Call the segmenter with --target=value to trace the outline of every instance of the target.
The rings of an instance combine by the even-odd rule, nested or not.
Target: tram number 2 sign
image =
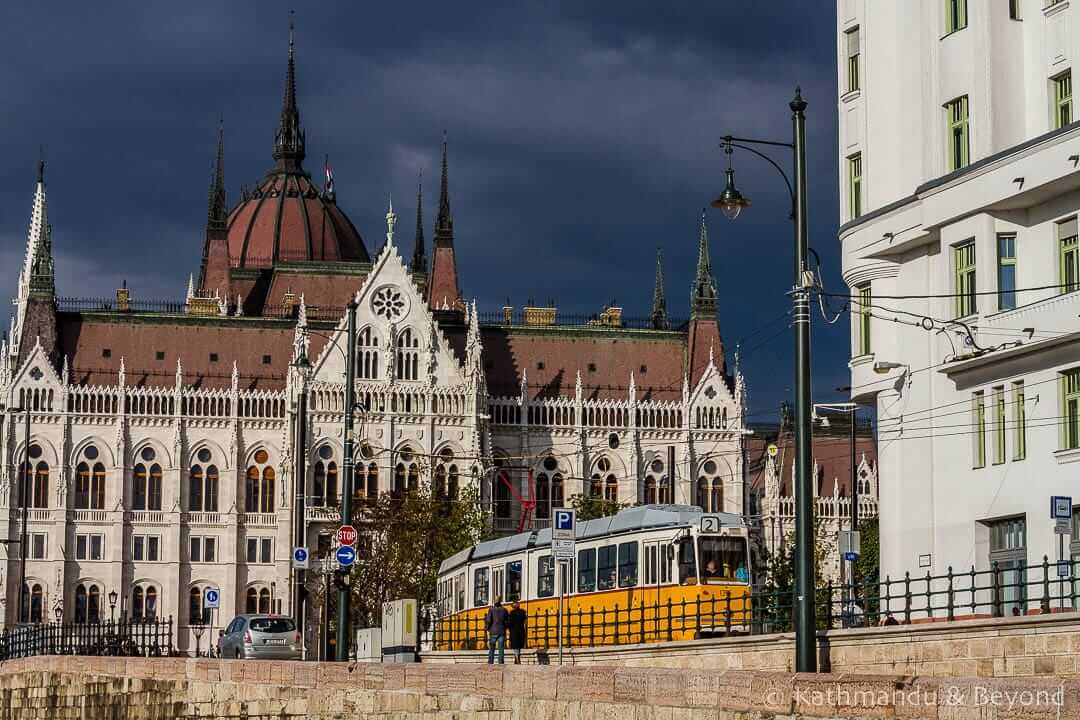
[[[703,533],[717,533],[721,532],[722,523],[719,515],[709,514],[703,514],[700,519],[699,529]]]

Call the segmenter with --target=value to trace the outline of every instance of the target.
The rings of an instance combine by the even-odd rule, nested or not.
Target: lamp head
[[[114,607],[116,604],[118,596],[117,591],[113,590],[109,593],[108,597],[110,605]]]
[[[751,202],[740,193],[735,184],[734,171],[730,166],[726,171],[726,184],[725,188],[718,198],[711,203],[712,207],[720,209],[731,220],[735,220],[739,215],[743,209],[751,206]]]

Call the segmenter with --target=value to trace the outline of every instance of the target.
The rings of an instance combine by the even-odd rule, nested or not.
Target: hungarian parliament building
[[[284,93],[268,172],[231,204],[226,198],[222,135],[209,191],[201,264],[193,270],[183,302],[142,300],[126,286],[104,301],[69,300],[80,288],[56,288],[53,243],[76,245],[76,228],[50,227],[44,166],[39,167],[13,315],[0,354],[0,536],[9,539],[0,577],[3,623],[173,616],[180,651],[195,648],[192,620],[206,619],[208,588],[219,594],[218,626],[240,612],[291,612],[291,554],[302,522],[308,547],[319,548],[340,524],[347,302],[357,302],[356,392],[363,409],[357,420],[354,492],[361,498],[428,485],[445,493],[472,486],[498,532],[546,527],[551,511],[577,494],[594,494],[623,503],[688,503],[710,510],[744,514],[745,387],[737,367],[726,366],[704,219],[685,239],[699,248],[685,321],[670,320],[659,256],[650,317],[631,321],[618,306],[598,306],[594,315],[568,318],[551,305],[478,309],[465,293],[470,278],[457,267],[446,143],[432,234],[418,193],[414,234],[404,252],[391,207],[383,239],[365,240],[341,206],[330,174],[318,185],[305,168],[305,135],[298,106],[293,44],[290,40]]]

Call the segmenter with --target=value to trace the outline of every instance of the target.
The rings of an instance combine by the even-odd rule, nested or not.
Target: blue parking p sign
[[[553,539],[569,539],[571,540],[575,538],[575,510],[571,509],[555,509],[552,528],[552,535]]]

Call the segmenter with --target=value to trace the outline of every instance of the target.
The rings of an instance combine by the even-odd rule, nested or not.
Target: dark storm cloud
[[[727,132],[785,139],[791,134],[787,103],[798,82],[809,100],[812,242],[826,261],[826,283],[838,287],[834,7],[823,2],[714,2],[480,3],[312,4],[296,14],[299,101],[308,139],[308,169],[318,177],[324,152],[334,163],[340,199],[372,249],[382,243],[387,197],[393,192],[401,251],[410,253],[417,174],[423,169],[428,238],[437,196],[438,151],[443,129],[449,132],[452,200],[463,290],[486,308],[552,298],[567,311],[594,311],[614,298],[633,316],[649,312],[656,247],[663,246],[669,311],[683,317],[696,257],[700,210],[721,188],[723,161],[716,140]],[[44,146],[61,296],[107,296],[126,278],[137,297],[180,297],[201,251],[207,184],[219,116],[226,120],[226,180],[231,201],[270,167],[270,147],[281,99],[287,37],[287,3],[32,4],[0,9],[0,24],[8,30],[0,54],[0,118],[5,129],[6,158],[0,169],[0,294],[11,297],[21,261],[39,143]],[[736,157],[740,187],[754,198],[754,208],[733,224],[709,210],[710,248],[721,296],[720,322],[729,349],[743,337],[754,411],[769,411],[790,392],[789,336],[782,322],[757,330],[786,311],[791,271],[791,233],[783,184],[768,166],[752,157]],[[840,377],[847,352],[846,321],[814,331],[821,379]]]

